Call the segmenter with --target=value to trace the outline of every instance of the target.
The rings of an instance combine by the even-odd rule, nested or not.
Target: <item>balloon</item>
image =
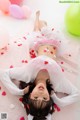
[[[9,9],[10,15],[11,15],[16,18],[20,19],[24,18],[24,13],[21,7],[17,5],[13,4],[14,5],[10,5]]]
[[[13,4],[21,5],[20,4],[24,1],[22,0],[8,0]]]
[[[23,4],[22,8],[24,12],[24,18],[29,18],[30,17],[32,12],[30,8],[28,6],[24,5]]]
[[[80,4],[72,4],[68,9],[65,15],[65,21],[67,30],[72,34],[78,36],[80,36]]]
[[[7,29],[6,31],[3,27],[2,29],[2,26],[0,26],[0,49],[1,49],[7,46],[9,41],[9,35],[7,31]]]
[[[11,4],[9,0],[0,0],[0,10],[4,12],[6,15],[9,11],[9,8],[10,4]]]

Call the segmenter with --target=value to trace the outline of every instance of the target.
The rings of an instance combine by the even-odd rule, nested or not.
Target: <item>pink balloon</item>
[[[9,0],[12,4],[16,4],[19,5],[25,0]]]
[[[11,4],[9,0],[0,0],[0,10],[4,12],[6,15],[9,11],[9,8],[10,4]]]
[[[0,49],[1,49],[7,46],[9,41],[9,35],[7,31],[8,30],[5,30],[1,25],[0,27]]]
[[[19,19],[23,19],[24,17],[24,13],[21,7],[17,5],[13,4],[14,5],[10,5],[9,9],[10,15],[11,15],[16,18]]]
[[[22,8],[24,12],[24,18],[29,18],[31,16],[32,12],[30,8],[28,6],[24,5],[23,4]]]

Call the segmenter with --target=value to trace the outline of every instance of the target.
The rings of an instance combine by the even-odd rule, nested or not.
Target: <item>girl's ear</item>
[[[24,88],[24,94],[27,94],[29,91],[29,84],[28,86]]]

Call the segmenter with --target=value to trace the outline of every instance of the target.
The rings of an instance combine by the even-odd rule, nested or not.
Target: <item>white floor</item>
[[[11,46],[9,46],[7,51],[4,55],[0,55],[0,68],[8,68],[12,65],[14,67],[18,66],[22,66],[26,64],[21,62],[23,60],[28,60],[27,46],[26,42],[27,41],[23,42],[25,40],[21,37],[24,37],[25,34],[33,30],[33,26],[35,17],[35,13],[38,9],[39,10],[41,11],[41,15],[40,18],[47,21],[48,25],[52,26],[56,29],[59,29],[65,37],[69,46],[68,48],[70,49],[77,63],[79,63],[80,59],[80,42],[77,37],[71,35],[66,31],[65,26],[64,20],[66,11],[69,6],[69,4],[67,3],[59,3],[59,0],[25,0],[24,3],[25,4],[31,7],[32,11],[32,15],[29,19],[19,20],[14,18],[10,16],[4,16],[1,12],[0,17],[0,26],[4,28],[8,31],[10,36],[10,40]],[[20,120],[20,117],[24,116],[25,120],[27,119],[27,117],[26,113],[21,103],[20,101],[19,103],[19,95],[18,97],[10,94],[7,90],[2,84],[0,81],[0,88],[1,86],[0,95],[0,113],[3,112],[7,112],[8,114],[8,120]],[[80,120],[80,103],[75,103],[75,104],[62,108],[60,112],[55,112],[52,117],[52,120]],[[76,86],[76,87],[80,89],[80,76],[73,75],[73,76],[68,73],[68,77]],[[2,96],[2,92],[5,91],[6,91],[6,96]],[[19,44],[23,44],[24,45],[20,47],[16,45],[19,43]],[[14,42],[16,41],[17,43]]]

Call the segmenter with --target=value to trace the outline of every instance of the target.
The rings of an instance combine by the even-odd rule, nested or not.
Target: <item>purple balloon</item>
[[[13,4],[9,6],[9,9],[10,15],[18,19],[23,19],[24,17],[24,13],[21,7],[15,4]]]

